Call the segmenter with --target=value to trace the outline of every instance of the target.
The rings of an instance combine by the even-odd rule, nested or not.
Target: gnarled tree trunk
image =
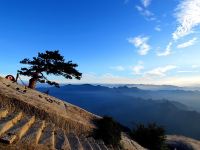
[[[32,89],[35,89],[37,81],[38,81],[39,77],[39,73],[38,72],[34,72],[36,73],[33,73],[33,75],[31,79],[29,81],[29,86],[28,87]]]
[[[37,81],[37,79],[35,78],[31,78],[29,81],[29,86],[28,87],[32,89],[35,89]]]

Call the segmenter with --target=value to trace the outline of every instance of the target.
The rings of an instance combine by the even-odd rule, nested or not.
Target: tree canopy
[[[98,129],[94,130],[94,137],[97,139],[102,139],[105,143],[107,145],[111,145],[117,148],[118,147],[120,146],[121,134],[121,129],[122,131],[120,124],[113,119],[112,117],[105,116],[101,119],[99,119],[95,120],[95,121],[97,128]]]
[[[69,61],[65,62],[64,56],[60,55],[59,51],[57,50],[53,51],[47,51],[44,53],[38,53],[38,55],[37,57],[33,57],[32,60],[26,58],[19,62],[22,64],[28,65],[31,67],[27,68],[22,68],[17,72],[21,75],[27,76],[32,78],[29,81],[29,88],[35,88],[37,82],[43,83],[47,83],[54,86],[59,87],[59,84],[56,82],[48,80],[49,79],[45,76],[48,75],[62,76],[65,77],[67,79],[72,79],[74,78],[80,80],[82,75],[83,74],[76,70],[76,66],[77,67],[79,66],[71,61]]]
[[[133,139],[141,145],[151,150],[165,150],[167,149],[165,143],[164,143],[166,139],[165,134],[165,130],[162,126],[158,126],[158,125],[154,123],[151,123],[146,126],[143,124],[138,124],[137,127],[132,130],[131,135]]]

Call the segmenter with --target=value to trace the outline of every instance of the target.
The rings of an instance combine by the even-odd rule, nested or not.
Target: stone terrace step
[[[58,130],[55,130],[55,148],[58,150],[71,150],[71,146],[70,145],[67,137],[65,133],[66,132],[60,129],[56,129]]]
[[[52,150],[53,149],[55,149],[55,142],[54,129],[55,131],[54,127],[55,128],[54,124],[47,124],[44,130],[43,131],[43,135],[42,133],[41,137],[39,141],[39,145],[40,144],[47,146],[48,148]]]
[[[88,138],[82,137],[81,136],[80,141],[82,145],[84,150],[93,150],[92,146],[91,145],[87,139]]]
[[[12,127],[19,121],[22,119],[23,115],[23,113],[21,112],[13,112],[11,115],[4,119],[0,121],[0,136]]]
[[[23,143],[30,143],[36,145],[34,144],[38,144],[38,142],[42,134],[42,132],[45,126],[45,121],[37,120],[30,129],[27,133],[21,140],[20,142]]]
[[[83,150],[82,144],[81,144],[79,139],[78,136],[73,133],[69,133],[68,135],[67,133],[67,137],[69,141],[71,148],[71,150]]]
[[[24,117],[24,119],[23,119],[17,124],[12,128],[3,136],[0,139],[3,143],[7,143],[10,144],[16,140],[16,139],[20,140],[23,135],[28,131],[31,126],[35,121],[35,117],[33,116],[31,117]]]
[[[11,145],[13,144],[15,145],[19,144],[24,145],[32,145],[37,147],[37,146],[45,148],[52,150],[108,150],[108,149],[102,141],[96,141],[92,138],[87,138],[83,136],[79,138],[76,134],[72,133],[66,133],[66,131],[58,127],[55,127],[55,125],[51,123],[46,123],[45,120],[40,120],[35,118],[35,116],[26,116],[24,113],[20,112],[10,112],[5,109],[1,109],[3,110],[0,110],[0,117],[2,117],[0,121],[0,142]],[[38,150],[40,149],[39,147]]]

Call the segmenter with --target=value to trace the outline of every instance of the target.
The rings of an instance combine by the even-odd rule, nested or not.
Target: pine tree
[[[70,61],[65,62],[65,60],[63,56],[61,55],[60,54],[58,50],[54,51],[47,51],[44,53],[38,53],[38,56],[33,58],[32,60],[26,58],[19,62],[22,64],[29,65],[31,66],[28,68],[21,68],[21,70],[18,70],[18,74],[30,77],[32,78],[29,81],[29,88],[35,89],[37,81],[38,82],[43,83],[47,83],[54,86],[59,87],[59,84],[53,81],[48,80],[46,76],[44,75],[49,75],[62,76],[66,78],[67,79],[72,79],[74,78],[80,80],[82,75],[83,74],[76,70],[77,64],[73,63]]]

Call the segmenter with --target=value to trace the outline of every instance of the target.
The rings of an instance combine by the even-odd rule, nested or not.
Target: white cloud
[[[144,18],[148,21],[152,21],[157,20],[157,19],[154,14],[154,13],[151,12],[148,8],[148,7],[151,3],[151,0],[141,0],[141,5],[136,5],[136,9],[138,10],[140,14],[144,16]]]
[[[143,13],[143,15],[149,17],[154,16],[154,14],[148,10],[144,10]],[[154,17],[150,18],[151,19]]]
[[[151,48],[149,44],[147,44],[147,43],[149,39],[149,37],[148,37],[136,36],[138,37],[130,38],[129,37],[128,42],[132,44],[137,48],[139,48],[138,54],[139,53],[140,55],[144,55],[148,54],[148,53]]]
[[[155,30],[160,32],[161,30],[160,26],[158,25],[154,28]]]
[[[200,68],[200,65],[197,65],[195,64],[191,66],[193,69]]]
[[[144,16],[146,20],[151,21],[156,20],[156,18],[154,14],[155,13],[153,13],[147,9],[137,5],[136,8],[140,13],[140,14]]]
[[[136,8],[143,16],[150,17],[154,15],[153,13],[146,9],[140,6],[136,6]]]
[[[126,83],[132,83],[132,79],[130,78],[125,77],[121,76],[114,75],[110,73],[100,74],[96,74],[84,73],[82,79],[80,80],[68,80],[68,83],[80,83],[78,84],[87,83],[99,83],[104,84],[102,83],[108,84],[112,84],[116,83],[120,84],[121,82],[121,84]]]
[[[84,73],[82,79],[80,80],[74,80],[76,79],[70,80],[63,80],[63,79],[56,82],[68,84],[77,83],[75,84],[92,83],[96,83],[105,84],[103,83],[110,84],[145,84],[164,85],[175,85],[184,86],[200,84],[200,77],[199,75],[193,76],[195,75],[187,76],[182,76],[178,75],[172,76],[164,76],[161,78],[155,78],[150,76],[144,77],[132,77],[118,76],[108,73],[100,75],[99,74],[91,73]]]
[[[156,68],[147,72],[146,73],[147,76],[151,76],[155,77],[153,76],[158,77],[156,76],[161,77],[166,76],[166,74],[167,72],[176,68],[177,68],[177,66],[171,65],[166,65],[168,66],[160,67]]]
[[[112,69],[118,71],[124,71],[125,69],[123,66],[119,65],[120,66],[115,66],[109,67]]]
[[[194,28],[200,25],[200,0],[182,0],[180,4],[178,5],[176,9],[176,13],[175,15],[178,22],[178,26],[176,30],[172,35],[174,40],[178,40],[180,38],[192,33],[194,30]]]
[[[142,70],[144,69],[143,62],[141,61],[139,61],[137,65],[132,67],[133,74],[140,75]]]
[[[151,2],[151,0],[142,0],[142,3],[145,8],[149,6]]]
[[[141,6],[136,5],[136,9],[141,12],[144,10]]]
[[[171,54],[171,50],[172,42],[168,42],[170,43],[168,44],[165,51],[163,52],[161,52],[157,53],[157,56],[167,56]]]
[[[182,70],[178,71],[178,73],[198,73],[200,71],[196,70]]]
[[[176,72],[180,73],[199,73],[200,72],[199,67],[200,69],[200,65],[191,65],[191,66],[186,68],[189,68],[185,70],[180,70]]]
[[[173,41],[173,42],[183,37],[195,32],[195,28],[200,26],[200,0],[182,0],[177,7],[176,10],[175,16],[178,23],[178,26],[176,30],[172,33]],[[178,44],[177,48],[184,48],[193,45],[196,40],[197,39],[194,39],[182,44]],[[166,50],[166,51],[162,53],[159,53],[158,56],[166,56],[170,54],[171,52],[171,45],[168,50],[167,48]],[[172,43],[171,41],[170,43]]]
[[[163,81],[163,84],[180,85],[178,86],[195,86],[200,84],[200,76],[198,75],[196,76],[184,76],[182,77],[178,76],[167,78]]]
[[[184,48],[194,45],[197,39],[198,38],[194,38],[184,43],[178,45],[177,48]]]

